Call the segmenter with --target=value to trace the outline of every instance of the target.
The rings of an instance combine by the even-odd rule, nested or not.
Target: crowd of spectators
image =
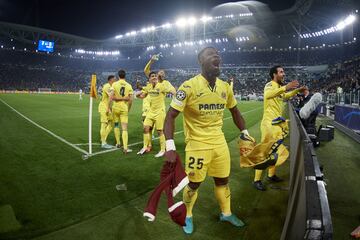
[[[356,56],[345,60],[336,55],[331,57],[323,49],[312,51],[318,53],[319,57],[313,57],[317,55],[309,52],[301,52],[297,55],[288,51],[280,52],[249,52],[238,54],[239,58],[236,60],[231,53],[221,53],[223,60],[222,72],[220,77],[224,80],[234,79],[234,93],[242,96],[253,95],[262,95],[264,85],[269,79],[268,72],[271,65],[278,64],[284,65],[287,81],[296,79],[311,89],[325,93],[330,92],[335,92],[337,87],[341,86],[345,92],[359,90],[360,82],[360,58]],[[100,85],[106,81],[107,75],[114,74],[122,67],[128,72],[127,79],[135,89],[136,83],[145,84],[146,78],[143,72],[143,68],[148,59],[125,61],[113,61],[95,60],[40,54],[18,51],[0,50],[0,90],[29,90],[36,91],[40,88],[49,88],[53,91],[78,91],[82,89],[88,91],[91,74],[96,74]],[[173,62],[169,59],[162,58],[154,67],[166,69],[167,79],[177,87],[184,81],[199,73],[199,68],[196,62],[196,58],[190,60],[188,55],[177,58],[177,62]],[[320,65],[324,64],[321,71],[309,70],[308,66]],[[324,61],[327,56],[328,62]]]

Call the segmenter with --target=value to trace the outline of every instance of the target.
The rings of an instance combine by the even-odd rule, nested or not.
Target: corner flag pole
[[[89,112],[89,155],[93,154],[92,153],[92,114],[93,102],[93,98],[97,98],[96,78],[96,76],[94,73],[91,77],[91,82],[90,95]]]

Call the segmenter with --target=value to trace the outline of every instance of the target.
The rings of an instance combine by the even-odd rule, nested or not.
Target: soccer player
[[[193,232],[193,223],[192,210],[198,195],[198,189],[200,185],[205,179],[206,175],[213,177],[215,184],[214,191],[221,209],[220,221],[226,221],[238,227],[244,226],[244,224],[236,215],[231,212],[230,201],[230,191],[228,183],[230,171],[230,156],[228,147],[222,130],[224,109],[228,108],[231,112],[234,123],[242,133],[248,135],[248,131],[245,128],[245,122],[237,107],[237,103],[229,84],[219,79],[221,59],[216,49],[212,47],[207,47],[199,52],[198,57],[199,64],[201,65],[201,73],[190,80],[184,82],[179,88],[171,104],[166,116],[164,129],[166,140],[166,161],[174,164],[176,155],[175,151],[174,136],[175,120],[179,113],[183,111],[184,129],[185,139],[186,145],[185,170],[188,175],[190,182],[184,189],[183,196],[183,200],[187,207],[186,225],[183,229],[185,233],[190,234]]]
[[[160,83],[164,84],[167,89],[170,89],[167,91],[173,95],[174,95],[176,91],[175,89],[169,81],[164,78],[166,78],[165,71],[162,69],[160,69],[157,74],[158,75],[158,79]],[[146,65],[144,71],[145,74],[148,78],[151,71],[151,65],[156,61],[159,59],[159,54],[155,54],[157,55],[153,55],[149,61]]]
[[[269,74],[272,80],[266,84],[264,90],[264,111],[262,120],[261,125],[261,142],[269,135],[274,136],[278,136],[282,133],[283,129],[277,124],[278,119],[283,119],[284,100],[288,100],[304,89],[304,87],[296,88],[300,85],[297,80],[294,80],[285,85],[284,81],[285,75],[284,69],[279,65],[271,68]],[[265,191],[266,189],[261,180],[262,170],[255,170],[255,175],[253,184],[256,189],[261,191]],[[275,166],[268,167],[268,173],[267,180],[271,182],[280,182],[283,180],[277,176],[275,170]],[[288,151],[282,143],[277,152],[284,156],[288,156]]]
[[[155,126],[159,136],[160,145],[161,149],[154,157],[162,157],[165,152],[165,138],[163,132],[163,128],[165,116],[165,99],[166,93],[170,91],[166,86],[158,81],[158,75],[154,72],[150,72],[149,77],[149,84],[141,90],[143,91],[136,96],[143,99],[147,96],[151,97],[150,98],[150,108],[146,115],[144,122],[144,138],[143,147],[137,154],[141,155],[148,151],[148,145],[151,140],[150,133],[151,126]]]
[[[98,107],[98,111],[100,114],[100,118],[101,126],[100,131],[101,143],[101,147],[107,149],[114,147],[110,145],[106,142],[108,134],[109,134],[112,128],[112,119],[111,108],[109,108],[109,99],[112,94],[113,89],[112,86],[115,81],[116,80],[114,75],[110,75],[109,77],[108,75],[108,82],[102,86],[102,97]]]
[[[128,148],[128,113],[131,109],[132,101],[133,90],[130,84],[125,80],[126,74],[125,70],[119,70],[118,74],[120,79],[113,84],[114,92],[113,97],[112,95],[110,104],[113,102],[112,108],[114,121],[114,131],[116,142],[116,147],[120,148],[120,133],[119,122],[121,123],[122,133],[123,151],[126,155],[126,153],[132,152],[132,150]]]
[[[160,69],[157,74],[159,82],[165,85],[165,86],[172,95],[173,97],[175,94],[176,90],[169,81],[165,79],[166,77],[164,69]],[[148,76],[149,78],[149,74],[151,71],[151,67],[153,63],[159,60],[160,54],[154,54],[144,68],[144,72],[147,78]],[[147,97],[143,99],[143,119],[145,119],[145,118],[150,106],[150,99],[148,95]],[[155,130],[154,126],[150,126],[150,138],[149,145],[147,151],[147,152],[150,151],[152,146],[151,142]],[[165,106],[164,104],[164,111],[166,111]]]
[[[82,100],[82,89],[79,89],[79,100]]]

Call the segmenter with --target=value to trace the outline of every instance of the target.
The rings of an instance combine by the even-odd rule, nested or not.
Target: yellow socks
[[[261,180],[262,174],[263,171],[261,170],[255,170],[255,173],[254,182]]]
[[[111,122],[107,124],[106,131],[106,139],[107,137],[110,133],[112,129],[112,123]]]
[[[120,130],[119,126],[116,126],[115,124],[114,131],[116,142],[117,145],[120,145]]]
[[[214,190],[216,198],[219,204],[221,211],[223,214],[223,215],[227,216],[231,215],[231,206],[230,201],[231,195],[230,190],[228,185],[216,186],[216,184]]]
[[[192,189],[188,186],[186,186],[183,191],[183,201],[186,206],[187,212],[186,216],[189,217],[193,216],[192,215],[192,210],[195,203],[198,195],[197,190],[194,190]]]
[[[143,138],[143,142],[144,140],[143,144],[143,148],[147,148],[149,144],[150,140],[151,142],[150,137],[150,133],[144,133]]]
[[[107,124],[105,123],[101,123],[100,134],[101,140],[101,144],[105,144],[106,143],[106,139],[107,135],[106,132]]]
[[[161,151],[165,152],[165,137],[163,133],[160,137],[159,135],[159,139],[161,150]]]
[[[275,166],[271,166],[270,168],[269,166],[268,173],[268,177],[271,177],[275,175],[276,167]]]
[[[127,130],[123,130],[122,133],[123,148],[126,149],[128,149],[128,132]]]

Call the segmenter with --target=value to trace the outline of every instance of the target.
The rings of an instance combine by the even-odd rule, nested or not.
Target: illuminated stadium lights
[[[207,22],[215,19],[216,20],[220,20],[224,18],[230,19],[238,17],[246,17],[251,16],[254,14],[250,12],[248,13],[242,13],[234,15],[235,14],[230,14],[223,16],[217,16],[213,17],[204,15],[200,18],[192,17],[194,16],[186,17],[182,17],[178,19],[172,24],[168,22],[158,27],[154,26],[153,26],[149,28],[142,28],[141,30],[128,32],[123,36],[124,35],[117,35],[114,39],[119,39],[124,37],[134,36],[138,33],[145,33],[149,32],[154,31],[158,28],[170,29],[173,24],[175,24],[178,28],[183,28],[187,26],[193,26],[199,21],[200,21],[205,24]]]
[[[141,31],[142,33],[146,33],[149,32],[157,30],[156,29],[156,27],[154,26],[150,26],[152,27],[142,28]],[[130,34],[131,36],[131,33]]]
[[[196,24],[197,23],[197,19],[193,17],[191,17],[187,20],[187,24],[190,26],[192,26]]]
[[[83,49],[76,49],[75,52],[81,54],[95,55],[100,56],[115,56],[120,54],[120,51],[86,51]]]
[[[205,23],[212,20],[212,17],[206,16],[205,15],[200,18],[201,22]]]
[[[237,37],[235,38],[236,42],[250,41],[249,40],[251,39],[248,37]]]
[[[353,15],[351,14],[343,20],[339,22],[336,26],[333,26],[329,28],[315,32],[310,33],[300,34],[300,38],[308,38],[317,37],[325,35],[342,30],[346,27],[352,24],[356,19],[355,15]]]
[[[148,51],[156,49],[156,47],[154,46],[148,46],[146,50]]]
[[[166,23],[161,26],[163,28],[170,28],[171,26],[171,24],[170,23]]]
[[[124,35],[127,36],[134,36],[138,33],[135,31],[130,31],[132,32],[128,32]]]
[[[181,28],[186,26],[187,22],[184,18],[179,18],[176,22],[176,26],[180,27]]]
[[[351,24],[356,20],[355,16],[351,14],[352,15],[350,15],[344,20],[339,22],[336,26],[336,29],[337,27],[340,31],[341,30],[347,26]]]
[[[238,15],[241,17],[250,16],[254,15],[251,13],[242,13]]]
[[[171,46],[167,43],[163,44],[160,44],[160,48],[168,48]]]

